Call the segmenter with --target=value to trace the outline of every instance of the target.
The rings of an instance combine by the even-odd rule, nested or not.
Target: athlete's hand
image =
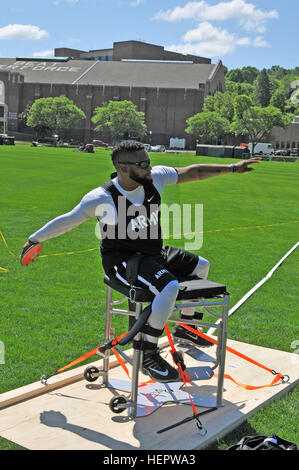
[[[257,158],[246,159],[248,160],[243,160],[235,164],[237,174],[238,173],[242,173],[255,170],[252,167],[248,167],[248,165],[259,163],[263,159],[260,157],[255,157]]]

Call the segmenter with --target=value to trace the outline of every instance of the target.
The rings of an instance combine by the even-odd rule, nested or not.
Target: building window
[[[108,56],[107,59],[108,61],[112,61],[112,56]]]

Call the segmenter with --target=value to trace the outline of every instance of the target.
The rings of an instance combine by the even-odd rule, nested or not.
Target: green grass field
[[[103,342],[104,328],[105,288],[99,250],[99,241],[95,235],[96,219],[91,219],[68,233],[43,243],[42,257],[28,267],[20,267],[18,256],[28,236],[54,217],[70,211],[87,192],[107,181],[113,169],[108,150],[98,149],[95,154],[82,154],[70,149],[46,148],[18,145],[0,147],[0,183],[1,216],[0,229],[6,241],[8,249],[0,236],[0,277],[1,296],[0,305],[0,338],[5,348],[5,363],[0,365],[0,393],[37,381],[42,374],[49,374]],[[231,307],[269,272],[269,271],[298,240],[299,213],[298,206],[298,187],[299,165],[295,163],[261,162],[254,171],[243,175],[229,174],[197,182],[167,187],[163,195],[163,203],[203,203],[204,219],[203,247],[197,252],[211,262],[209,279],[226,284],[231,293]],[[275,273],[229,320],[228,338],[293,353],[292,343],[299,339],[298,308],[298,248],[287,259]],[[285,439],[299,443],[298,420],[298,387],[287,395],[266,407],[224,439],[214,445],[212,449],[224,449],[246,434],[269,434],[273,432]],[[186,166],[190,164],[207,162],[229,163],[233,160],[200,157],[187,154],[151,154],[153,165]],[[127,330],[127,318],[118,317],[116,335]],[[183,248],[184,240],[173,239],[171,235],[164,243]],[[0,438],[0,449],[18,449],[16,445]],[[91,249],[84,253],[76,252]]]

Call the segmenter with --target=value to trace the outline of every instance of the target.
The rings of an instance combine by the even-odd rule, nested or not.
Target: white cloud
[[[133,7],[137,7],[143,3],[144,3],[144,0],[134,0],[130,2],[129,5]]]
[[[253,44],[256,47],[271,47],[269,43],[261,36],[259,36],[254,39]]]
[[[188,31],[183,38],[184,43],[175,45],[166,46],[165,49],[187,54],[192,54],[213,57],[217,57],[233,53],[237,47],[244,47],[248,46],[261,47],[272,47],[264,39],[261,35],[252,40],[250,37],[239,37],[234,33],[230,33],[225,29],[219,28],[214,26],[208,22],[201,22],[197,28]]]
[[[53,4],[56,6],[60,4],[65,2],[72,5],[77,3],[80,1],[78,0],[54,0]]]
[[[241,38],[240,38],[236,40],[236,44],[242,46],[247,46],[251,45],[251,39],[248,37],[243,37]]]
[[[50,50],[46,50],[39,52],[35,52],[32,54],[34,58],[35,57],[54,57],[54,50],[52,49]]]
[[[167,46],[167,50],[178,52],[184,54],[190,54],[197,55],[205,57],[216,57],[225,55],[233,52],[234,48],[232,44],[223,44],[208,42],[202,42],[193,44],[189,43],[176,45]]]
[[[203,1],[198,2],[189,2],[183,7],[176,6],[173,10],[170,9],[165,11],[161,10],[154,16],[154,19],[167,21],[171,22],[185,19],[200,18],[200,11],[205,8],[207,2]]]
[[[15,24],[11,24],[0,28],[0,40],[13,40],[17,39],[26,40],[39,40],[44,38],[48,36],[48,32],[39,28],[38,26],[31,25]]]
[[[187,19],[197,19],[209,21],[222,21],[232,19],[237,19],[242,27],[247,31],[254,30],[261,33],[265,33],[265,24],[268,19],[278,18],[279,16],[277,10],[263,11],[257,8],[254,4],[246,2],[245,0],[232,0],[224,2],[220,2],[211,6],[205,1],[203,0],[198,2],[188,2],[184,7],[177,7],[165,11],[161,10],[154,16],[154,19],[172,22]]]

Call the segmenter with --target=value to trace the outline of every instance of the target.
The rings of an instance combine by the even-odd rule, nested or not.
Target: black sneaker
[[[175,342],[182,345],[188,345],[201,347],[209,347],[214,345],[210,342],[204,338],[201,337],[179,325],[175,325],[172,334]],[[192,325],[193,330],[194,329],[198,329],[196,327]],[[200,328],[199,331],[201,331]]]
[[[150,378],[158,382],[173,382],[177,380],[179,376],[178,371],[174,368],[165,360],[161,357],[159,348],[157,348],[150,352],[144,353],[143,356],[142,373],[146,375],[150,376]]]

